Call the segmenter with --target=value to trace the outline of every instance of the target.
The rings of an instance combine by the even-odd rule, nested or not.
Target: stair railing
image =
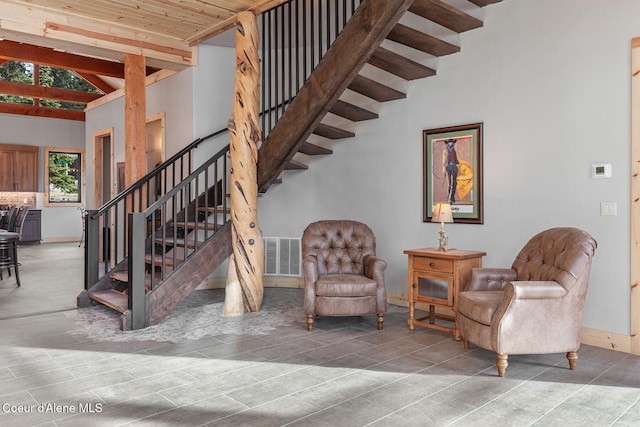
[[[132,330],[147,326],[145,314],[145,292],[152,290],[174,273],[194,254],[226,223],[231,219],[226,194],[230,163],[228,160],[229,146],[227,145],[143,211],[130,213],[128,217],[129,237],[128,245],[130,249],[127,266],[128,272],[128,306],[132,314]],[[164,224],[159,227],[154,226],[159,222]]]
[[[262,111],[268,112],[262,116],[263,141],[283,114],[291,99],[295,96],[360,4],[360,0],[291,0],[265,12],[261,16],[262,32],[261,36],[262,44],[261,54],[262,73],[261,97]]]
[[[143,211],[176,185],[181,182],[192,173],[195,156],[195,151],[202,143],[226,132],[228,129],[223,129],[202,138],[197,139],[133,184],[97,210],[87,210],[85,217],[85,290],[87,290],[115,268],[124,269],[121,264],[127,257],[130,252],[128,244],[128,230],[127,213],[132,212],[139,212]],[[176,208],[185,206],[192,200],[182,198],[186,194],[182,193],[174,201]],[[152,218],[149,227],[157,226],[158,216]]]

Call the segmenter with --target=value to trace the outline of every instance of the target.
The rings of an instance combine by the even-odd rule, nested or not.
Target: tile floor
[[[493,354],[475,347],[467,350],[449,334],[423,329],[410,332],[406,325],[407,309],[391,305],[383,332],[375,329],[375,316],[356,318],[319,318],[312,333],[305,331],[301,289],[266,288],[262,313],[228,319],[218,314],[224,294],[221,290],[197,291],[163,324],[145,331],[117,332],[117,317],[105,308],[68,309],[69,302],[33,300],[32,291],[46,285],[48,294],[57,286],[75,297],[77,282],[67,276],[73,267],[81,277],[82,263],[76,260],[55,270],[43,272],[37,257],[67,251],[67,258],[75,254],[71,245],[49,244],[21,251],[23,286],[17,290],[11,279],[0,280],[0,426],[138,426],[226,426],[530,426],[640,426],[640,357],[584,345],[579,352],[578,370],[570,371],[564,355],[511,356],[506,378],[497,378]],[[7,299],[14,305],[24,304],[8,312]],[[21,292],[32,296],[21,298]]]

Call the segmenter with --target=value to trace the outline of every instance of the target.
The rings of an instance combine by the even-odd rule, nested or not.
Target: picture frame
[[[430,222],[433,215],[435,203],[450,203],[455,223],[483,224],[483,176],[482,172],[483,160],[483,123],[476,123],[423,130],[423,222]],[[450,151],[449,146],[453,147]]]

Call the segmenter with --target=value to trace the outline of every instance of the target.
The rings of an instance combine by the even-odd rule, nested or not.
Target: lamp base
[[[439,236],[438,240],[439,244],[438,250],[441,251],[447,251],[446,247],[448,243],[448,237],[444,231],[444,228],[441,228],[439,232]]]

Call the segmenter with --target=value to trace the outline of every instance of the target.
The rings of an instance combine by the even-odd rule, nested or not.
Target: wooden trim
[[[131,38],[121,37],[113,35],[108,35],[98,32],[56,23],[47,22],[45,25],[47,31],[55,30],[79,35],[93,39],[107,41],[140,48],[149,51],[160,52],[184,58],[185,59],[191,59],[192,55],[192,50],[188,49],[179,49],[159,44],[136,40]]]
[[[631,153],[630,159],[631,163],[631,209],[630,216],[631,220],[630,247],[630,290],[631,318],[630,322],[631,344],[631,354],[640,354],[640,38],[632,39],[631,60]]]
[[[125,60],[125,148],[125,184],[128,188],[139,179],[146,175],[146,93],[145,70],[145,58],[140,55],[128,54]]]
[[[120,88],[94,101],[87,104],[85,111],[88,111],[92,109],[105,104],[123,96],[124,96],[125,92],[124,88]],[[177,72],[170,70],[161,70],[146,77],[145,83],[147,87],[148,86],[169,77],[173,76]]]
[[[45,207],[84,207],[86,202],[86,155],[84,149],[61,147],[44,147],[44,186],[45,190],[43,203]],[[80,154],[81,168],[81,185],[79,189],[80,193],[80,202],[58,203],[49,203],[49,153],[53,151],[65,153]]]
[[[628,353],[632,353],[631,344],[632,337],[630,336],[604,331],[587,328],[582,328],[580,334],[580,342],[583,344]]]

